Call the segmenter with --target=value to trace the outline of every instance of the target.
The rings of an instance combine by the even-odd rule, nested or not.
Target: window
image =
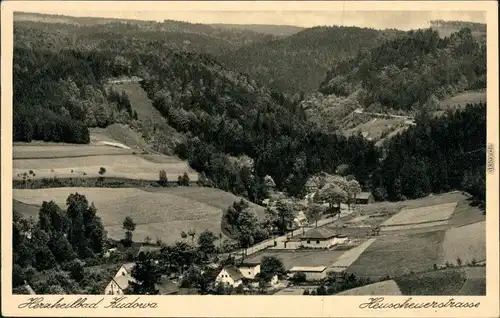
[[[248,274],[251,275],[251,271],[249,271]]]
[[[317,239],[316,244],[320,244],[320,241],[318,240]]]
[[[310,240],[307,240],[307,243],[310,244],[311,243]]]

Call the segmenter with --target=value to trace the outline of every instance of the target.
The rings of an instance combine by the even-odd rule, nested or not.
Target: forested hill
[[[119,38],[129,38],[127,37],[146,39],[154,41],[164,41],[169,43],[170,47],[188,51],[215,55],[215,56],[235,50],[244,45],[279,38],[271,34],[267,34],[244,29],[218,28],[203,24],[197,24],[179,21],[167,20],[161,22],[151,21],[98,18],[87,18],[56,15],[50,15],[23,13],[15,13],[15,19],[17,28],[31,29],[35,32],[45,32],[54,35],[65,35],[62,37],[72,39],[73,41],[86,42],[89,47],[112,37]]]
[[[249,30],[255,32],[274,35],[277,36],[288,36],[300,32],[305,28],[296,26],[286,25],[275,25],[253,24],[211,24],[212,27],[217,28],[226,29]]]
[[[118,37],[106,27],[90,36],[78,36],[69,25],[56,27],[50,24],[36,28],[28,24],[14,26],[14,140],[29,141],[33,139],[61,142],[89,143],[88,127],[105,127],[116,122],[139,128],[137,115],[127,95],[122,92],[106,88],[106,82],[112,78],[138,76],[155,107],[166,119],[170,127],[155,126],[153,130],[165,140],[171,138],[173,126],[183,137],[175,142],[175,153],[188,160],[191,166],[209,178],[213,186],[246,197],[255,202],[265,197],[264,177],[270,174],[278,188],[294,195],[303,194],[305,181],[312,175],[319,172],[335,173],[340,165],[345,175],[352,175],[366,190],[374,190],[379,198],[400,199],[453,189],[481,189],[477,184],[484,184],[484,156],[468,161],[467,171],[453,160],[464,160],[466,154],[486,143],[484,106],[469,107],[458,113],[431,120],[423,115],[417,118],[417,126],[404,133],[385,149],[386,157],[371,142],[358,135],[347,137],[319,129],[309,123],[298,99],[292,100],[261,85],[250,76],[231,70],[213,56],[186,51],[166,40],[143,37],[141,30]],[[444,82],[456,90],[455,77],[467,79],[467,87],[481,86],[486,68],[480,44],[470,39],[466,30],[448,39],[440,39],[431,31],[418,31],[361,54],[336,68],[346,74],[345,84],[362,86],[371,98],[383,96],[389,101],[407,103],[404,92],[426,94],[419,86],[436,93]],[[383,87],[376,77],[399,68],[404,76],[389,76]],[[359,67],[359,58],[368,66]],[[360,77],[367,69],[370,76]],[[440,68],[435,72],[430,65]],[[417,182],[423,174],[427,177]],[[83,28],[80,34],[88,34]]]
[[[440,38],[438,32],[430,29],[425,30],[411,31],[390,41],[385,42],[380,45],[369,50],[361,50],[354,58],[335,65],[328,73],[326,78],[321,85],[320,92],[327,95],[332,94],[343,96],[347,96],[359,89],[363,90],[362,106],[378,110],[385,109],[391,109],[408,111],[417,109],[428,101],[433,95],[439,99],[467,90],[481,89],[486,87],[486,46],[484,40],[475,40],[470,29],[463,29],[444,38]]]
[[[273,177],[278,187],[297,194],[311,173],[322,171],[334,172],[338,165],[348,162],[353,165],[352,173],[363,183],[377,164],[377,155],[374,145],[360,137],[347,138],[333,134],[326,134],[310,129],[296,101],[287,100],[281,93],[269,91],[244,75],[228,70],[209,56],[173,49],[168,41],[155,41],[139,38],[117,38],[105,32],[98,40],[73,41],[73,34],[62,29],[38,31],[16,26],[14,52],[14,140],[42,139],[49,141],[88,142],[88,127],[97,126],[104,127],[114,122],[135,123],[134,108],[124,93],[105,90],[104,83],[110,78],[135,75],[144,79],[144,86],[155,106],[168,120],[168,124],[184,134],[186,140],[178,143],[175,150],[178,155],[189,160],[192,167],[205,173],[216,187],[257,200],[262,193],[263,177],[268,174]],[[249,155],[254,161],[254,172],[231,158]],[[162,133],[162,127],[157,127],[157,133]]]
[[[220,60],[229,67],[247,74],[260,83],[281,91],[293,94],[301,91],[308,93],[317,90],[327,71],[334,63],[344,58],[352,58],[362,48],[370,49],[379,45],[384,41],[404,32],[393,30],[378,30],[365,28],[332,26],[334,27],[317,27],[309,28],[285,38],[251,44],[240,48],[234,52],[220,56]]]

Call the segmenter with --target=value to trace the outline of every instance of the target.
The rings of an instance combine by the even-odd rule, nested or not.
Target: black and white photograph
[[[118,297],[158,295],[245,295],[294,296],[290,302],[305,296],[486,296],[487,212],[498,215],[498,206],[486,205],[488,154],[492,153],[487,138],[487,30],[487,11],[357,11],[287,10],[263,11],[223,11],[155,10],[152,4],[136,12],[116,5],[116,11],[100,10],[98,2],[81,11],[54,5],[52,10],[21,10],[13,12],[12,107],[12,240],[12,249],[11,294],[16,295],[97,295]]]

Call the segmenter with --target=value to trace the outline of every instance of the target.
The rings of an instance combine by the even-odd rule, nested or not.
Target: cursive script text
[[[477,308],[480,306],[480,302],[460,302],[451,297],[447,302],[438,301],[418,302],[412,301],[411,297],[403,301],[397,302],[384,302],[384,297],[375,297],[371,298],[370,297],[368,302],[360,304],[358,308],[365,309],[413,309],[432,308],[436,309],[445,308]]]

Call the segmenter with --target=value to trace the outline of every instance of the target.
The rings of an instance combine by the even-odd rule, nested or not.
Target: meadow
[[[175,181],[181,175],[187,173],[191,181],[196,181],[199,175],[184,162],[174,157],[154,154],[137,154],[131,149],[125,149],[103,145],[69,145],[45,144],[43,145],[15,145],[13,149],[14,154],[13,167],[13,180],[21,180],[24,173],[34,172],[36,176],[28,176],[33,179],[52,178],[93,178],[100,177],[99,171],[101,167],[106,169],[104,177],[133,179],[140,180],[158,180],[159,170],[165,170],[170,181]]]
[[[403,295],[457,295],[466,281],[467,279],[465,270],[461,268],[450,268],[448,269],[436,270],[428,272],[402,276],[395,279]]]
[[[42,202],[53,200],[62,208],[66,207],[65,201],[70,193],[79,193],[85,195],[89,201],[94,203],[103,222],[110,238],[119,239],[124,238],[124,231],[122,227],[123,220],[129,215],[138,224],[134,234],[134,241],[143,241],[147,236],[153,240],[160,239],[166,243],[172,243],[181,239],[181,231],[195,230],[197,234],[207,229],[218,235],[221,231],[221,225],[222,209],[202,202],[178,195],[161,192],[150,192],[133,188],[122,188],[118,189],[104,188],[50,188],[48,189],[13,189],[13,198],[18,201],[15,205],[19,211],[26,215],[33,215]],[[209,190],[215,198],[221,197],[216,194],[225,192],[208,188],[199,188]],[[28,210],[25,205],[31,206]]]
[[[378,237],[347,269],[348,272],[352,272],[358,276],[362,276],[377,279],[387,276],[399,276],[412,272],[418,272],[431,270],[435,264],[441,264],[443,257],[443,249],[442,244],[444,236],[444,231],[429,232],[407,235],[388,235]]]
[[[457,258],[460,258],[464,264],[473,260],[474,258],[477,262],[486,260],[486,222],[484,221],[449,229],[445,234],[443,243],[444,259],[445,262],[449,262],[455,264],[457,263]]]
[[[345,296],[346,295],[357,296],[376,295],[393,296],[397,296],[402,295],[400,288],[394,280],[388,280],[371,284],[356,288],[344,291],[335,295],[341,295]]]

